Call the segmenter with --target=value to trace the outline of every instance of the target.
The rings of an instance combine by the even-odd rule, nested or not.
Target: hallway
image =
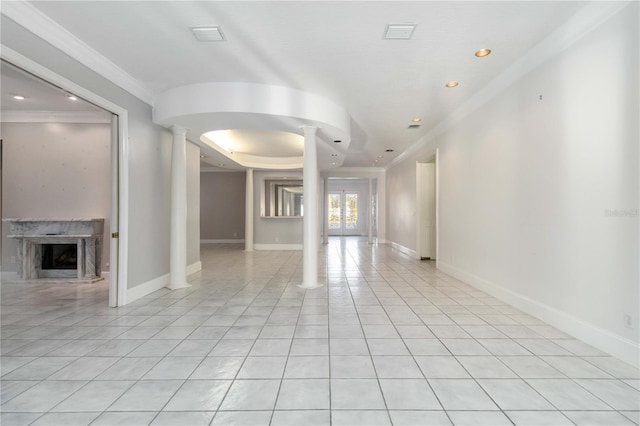
[[[240,245],[202,245],[203,269],[189,288],[173,291],[163,289],[120,309],[107,308],[108,284],[86,286],[2,285],[2,425],[489,425],[631,425],[640,423],[640,371],[436,270],[434,262],[412,260],[387,245],[369,245],[364,238],[331,238],[319,256],[320,279],[327,281],[324,287],[306,292],[296,286],[302,279],[302,251],[269,251],[243,252]]]

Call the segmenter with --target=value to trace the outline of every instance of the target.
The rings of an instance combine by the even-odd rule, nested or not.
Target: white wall
[[[109,221],[111,200],[110,161],[111,125],[106,124],[46,123],[2,123],[0,137],[3,141],[3,218],[105,218],[101,268],[109,272]],[[2,223],[2,272],[15,272],[18,266],[10,261],[17,253],[16,239],[6,238],[9,223]]]
[[[638,65],[638,4],[634,3],[560,54],[533,71],[482,107],[460,121],[426,148],[386,172],[389,193],[400,192],[389,198],[389,235],[393,241],[404,242],[405,230],[398,228],[407,209],[405,203],[415,191],[412,177],[413,163],[432,153],[434,145],[440,148],[439,265],[442,269],[497,296],[594,345],[637,365],[639,336],[638,213],[639,198],[638,149],[639,84]],[[634,316],[635,326],[632,330],[623,325],[623,313]],[[609,210],[624,210],[628,215],[615,217],[608,215]]]
[[[127,110],[129,115],[128,143],[129,151],[129,205],[128,290],[156,281],[169,272],[170,157],[172,136],[170,132],[152,122],[151,107],[140,100],[55,48],[42,39],[32,34],[3,15],[1,19],[2,43],[6,46]],[[147,286],[136,294],[145,294]]]

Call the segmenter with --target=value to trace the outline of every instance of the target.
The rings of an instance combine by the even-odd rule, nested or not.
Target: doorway
[[[426,259],[433,260],[437,259],[437,238],[436,234],[437,230],[436,218],[437,214],[437,200],[436,163],[435,161],[427,163],[416,162],[416,253],[418,259]]]
[[[6,48],[2,52],[2,68],[11,68],[22,73],[23,77],[16,76],[16,85],[34,90],[36,85],[43,90],[42,96],[33,97],[28,104],[33,105],[37,103],[38,109],[42,109],[53,97],[60,98],[65,105],[84,103],[91,106],[85,111],[77,107],[62,107],[56,115],[63,119],[77,114],[94,116],[97,111],[102,117],[99,121],[109,128],[105,132],[110,133],[107,151],[101,155],[110,159],[110,165],[106,175],[107,210],[102,216],[110,219],[110,225],[104,228],[104,240],[109,243],[109,299],[108,303],[111,307],[126,305],[127,252],[126,254],[127,231],[126,200],[128,187],[127,158],[127,138],[128,114],[126,110],[68,80],[50,70],[10,49]],[[30,108],[20,110],[16,109],[15,116],[29,116]],[[55,131],[61,127],[47,117],[45,121]],[[10,80],[3,79],[3,95]],[[36,114],[30,114],[42,123],[44,119]],[[65,125],[69,128],[75,119],[70,118]],[[9,255],[7,264],[14,261]],[[24,83],[17,82],[24,77]],[[4,274],[9,268],[2,268]],[[59,199],[55,204],[62,204]],[[3,247],[2,253],[7,254]],[[87,120],[92,123],[93,118]],[[120,195],[124,197],[122,201]]]
[[[333,236],[349,236],[360,235],[362,226],[360,216],[361,216],[360,207],[361,202],[358,192],[342,191],[330,191],[328,195],[328,235]]]

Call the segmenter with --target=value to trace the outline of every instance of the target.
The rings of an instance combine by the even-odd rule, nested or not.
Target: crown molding
[[[107,124],[111,123],[111,117],[110,113],[95,111],[9,111],[3,111],[0,115],[0,122],[5,123],[92,123]]]
[[[439,136],[451,128],[460,121],[496,97],[505,90],[535,69],[559,54],[598,27],[622,9],[634,1],[626,0],[625,1],[605,2],[597,1],[589,3],[583,7],[564,23],[496,77],[459,107],[430,130],[414,144],[385,166],[385,170],[388,170],[411,156],[421,149],[425,148]]]
[[[339,167],[323,171],[323,173],[330,174],[333,172],[353,172],[357,173],[360,172],[364,173],[379,172],[385,172],[385,167]]]
[[[139,81],[50,18],[34,6],[24,1],[3,1],[1,13],[18,24],[76,60],[146,103],[152,105],[154,96],[151,90]]]

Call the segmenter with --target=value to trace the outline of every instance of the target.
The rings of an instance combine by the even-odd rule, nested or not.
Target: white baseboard
[[[415,250],[406,247],[401,245],[394,242],[391,242],[391,244],[392,248],[401,252],[409,256],[413,259],[417,259],[417,254]]]
[[[436,264],[438,269],[503,301],[557,328],[562,331],[634,366],[640,367],[640,345],[635,342],[557,309],[510,290],[441,261]]]
[[[170,274],[166,274],[127,290],[126,302],[125,305],[143,297],[169,285],[170,281]],[[188,276],[202,269],[201,261],[199,261],[187,266],[187,274]]]
[[[170,274],[166,274],[161,276],[129,289],[127,289],[126,297],[126,301],[125,305],[134,302],[134,301],[146,296],[149,294],[162,288],[169,284],[170,280]]]
[[[202,244],[213,244],[232,243],[243,243],[246,241],[243,239],[201,239],[200,242]]]
[[[267,250],[280,251],[303,250],[303,244],[254,244],[254,250]]]
[[[187,266],[187,276],[189,276],[202,270],[202,265],[201,261],[199,261],[192,263],[193,264]]]

